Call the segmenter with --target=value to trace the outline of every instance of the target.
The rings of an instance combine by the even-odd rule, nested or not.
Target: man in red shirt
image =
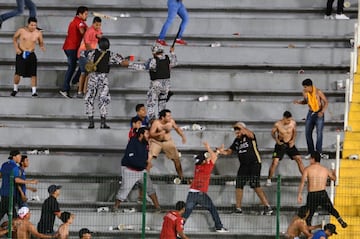
[[[63,47],[63,49],[67,57],[68,63],[68,68],[65,75],[64,84],[60,94],[67,98],[71,98],[69,93],[70,89],[70,82],[76,68],[77,60],[77,52],[80,46],[83,36],[87,29],[86,21],[88,16],[88,8],[84,6],[80,6],[77,10],[76,15],[70,23],[68,27],[68,32]],[[80,71],[79,70],[74,78],[78,79],[80,75]]]
[[[182,217],[185,211],[185,202],[183,201],[178,201],[176,204],[175,209],[177,210],[171,211],[170,211],[165,215],[163,219],[164,219],[160,236],[160,239],[176,239],[180,237],[180,238],[185,239],[190,239],[184,234],[183,229],[183,227],[184,221]]]
[[[186,220],[190,215],[192,211],[198,204],[205,208],[210,212],[213,219],[215,223],[215,228],[216,232],[228,232],[227,228],[224,228],[215,206],[210,198],[207,194],[208,189],[210,180],[210,176],[213,168],[218,157],[217,157],[220,151],[218,150],[215,152],[212,150],[207,142],[204,142],[204,145],[207,151],[200,154],[195,157],[195,168],[194,177],[190,187],[186,202],[186,208],[185,212],[183,216]],[[223,144],[220,149],[223,150],[224,146]]]

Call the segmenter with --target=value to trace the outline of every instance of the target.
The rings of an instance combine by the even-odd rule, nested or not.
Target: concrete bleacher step
[[[240,121],[270,121],[274,122],[282,118],[282,113],[286,110],[290,110],[295,120],[300,122],[306,115],[308,110],[307,106],[295,105],[291,101],[285,102],[277,101],[275,106],[273,102],[268,100],[262,101],[247,101],[243,102],[231,101],[205,101],[201,102],[197,101],[169,101],[166,107],[172,111],[172,115],[175,120],[187,118],[200,119],[206,116],[209,120]],[[62,98],[38,98],[20,97],[2,97],[0,104],[3,116],[17,116],[46,118],[50,117],[77,118],[77,117],[86,118],[85,111],[84,100],[80,99],[75,99],[69,100]],[[109,107],[109,117],[125,117],[130,118],[134,113],[135,106],[140,102],[136,100],[126,100],[121,99],[112,101]],[[328,108],[326,118],[327,121],[338,121],[342,119],[344,102],[331,102]],[[94,115],[98,115],[97,108]],[[246,116],[242,112],[247,112]]]
[[[98,213],[95,211],[83,211],[77,214],[78,211],[71,211],[71,212],[75,213],[75,219],[70,228],[71,231],[77,231],[83,227],[89,227],[91,224],[91,230],[95,232],[95,235],[102,232],[113,233],[118,236],[124,234],[121,238],[134,238],[132,237],[126,237],[126,230],[124,231],[110,231],[109,227],[116,227],[120,224],[129,225],[133,226],[133,233],[137,233],[141,232],[141,227],[142,215],[140,212],[130,213],[114,213],[110,212]],[[255,211],[247,215],[241,215],[219,212],[220,217],[225,227],[229,229],[229,234],[221,234],[222,237],[232,238],[236,234],[241,236],[249,234],[261,236],[262,235],[275,235],[276,225],[276,216],[263,216],[259,214],[259,211]],[[216,236],[216,232],[214,232],[214,224],[209,213],[207,211],[195,209],[185,224],[185,233],[191,235],[191,233],[211,233],[210,236]],[[156,234],[158,235],[161,229],[164,213],[146,213],[146,226],[150,229],[147,233]],[[280,231],[282,232],[286,231],[287,226],[291,219],[293,213],[283,214],[280,217]],[[322,220],[329,220],[329,215],[319,215],[313,217],[313,222],[317,224],[321,223]],[[31,222],[37,223],[40,217],[40,210],[33,209],[32,212]],[[60,220],[55,220],[54,228],[57,228],[60,224]],[[71,208],[67,209],[62,207],[62,209],[71,210]],[[264,225],[261,227],[258,225]],[[195,236],[194,238],[199,238]]]
[[[349,55],[351,49],[335,48],[307,48],[303,49],[297,48],[273,48],[239,47],[235,48],[229,47],[212,47],[214,48],[193,46],[190,45],[178,47],[177,54],[179,65],[220,66],[227,66],[229,67],[250,65],[259,67],[270,66],[279,66],[296,67],[301,66],[305,67],[330,68],[344,68],[348,67],[350,60]],[[38,62],[66,62],[65,54],[60,50],[63,44],[47,44],[47,48],[46,52],[37,51]],[[117,45],[113,44],[111,50],[119,53],[124,56],[133,55],[145,62],[150,56],[148,46]],[[14,55],[12,43],[3,43],[4,49],[10,49],[3,52],[2,58],[13,59]],[[221,62],[217,62],[214,56],[222,55]]]
[[[288,71],[270,70],[265,69],[261,70],[231,69],[222,70],[216,69],[188,69],[176,67],[172,69],[171,82],[171,89],[175,91],[189,91],[190,93],[205,92],[235,92],[247,93],[245,92],[258,93],[267,92],[270,87],[276,86],[276,89],[272,89],[271,93],[294,94],[297,92],[300,97],[302,89],[301,83],[304,79],[309,78],[313,79],[316,87],[322,90],[329,98],[328,94],[344,94],[344,90],[337,89],[337,81],[344,80],[350,76],[346,72],[328,71],[309,71],[299,74],[297,70]],[[149,73],[145,71],[132,71],[117,67],[112,67],[109,76],[109,82],[110,90],[122,89],[132,91],[143,90],[147,90],[150,84]],[[66,66],[59,69],[41,67],[38,71],[38,87],[48,89],[60,89],[63,83]],[[1,88],[12,89],[13,83],[14,68],[10,66],[0,66]],[[30,86],[28,78],[24,78],[20,83],[21,87]],[[247,83],[251,81],[252,84]]]
[[[12,148],[16,147],[25,148],[35,148],[39,146],[43,148],[56,149],[68,149],[89,151],[113,150],[117,151],[121,148],[125,148],[128,141],[127,134],[129,130],[112,130],[96,129],[90,130],[85,127],[81,129],[53,128],[8,128],[2,127],[0,130],[1,135],[11,135],[11,138],[4,138],[0,140],[0,146],[3,148]],[[173,138],[180,151],[183,150],[196,148],[201,150],[203,141],[208,141],[211,146],[219,146],[223,144],[230,146],[234,139],[234,133],[230,130],[224,131],[191,131],[185,132],[187,140],[186,144],[181,144],[181,138],[173,133]],[[260,149],[272,149],[274,145],[274,141],[269,131],[259,131],[254,133],[256,134],[258,144]],[[337,131],[326,131],[324,134],[323,147],[327,151],[335,151],[334,145],[336,142]],[[297,147],[301,150],[306,149],[305,132],[298,132],[297,137],[298,138]]]

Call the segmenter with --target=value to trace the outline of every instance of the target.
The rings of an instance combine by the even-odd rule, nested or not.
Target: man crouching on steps
[[[108,74],[110,70],[110,64],[119,64],[123,66],[127,67],[129,63],[119,54],[109,51],[110,43],[108,39],[103,37],[98,42],[99,49],[89,51],[87,56],[87,60],[95,62],[100,58],[101,54],[105,52],[105,54],[102,58],[97,65],[97,69],[93,72],[89,73],[88,88],[85,97],[86,114],[88,115],[89,123],[88,129],[94,129],[94,102],[97,92],[99,95],[99,109],[101,117],[101,123],[100,128],[105,129],[111,128],[106,124],[106,117],[108,113],[108,106],[110,103],[109,82],[108,78]],[[84,52],[80,53],[84,55]]]

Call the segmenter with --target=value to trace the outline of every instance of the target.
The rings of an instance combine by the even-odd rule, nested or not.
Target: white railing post
[[[345,98],[344,121],[344,132],[349,131],[350,131],[348,122],[349,118],[349,104],[350,106],[349,99],[349,90],[350,80],[348,77],[345,82]]]
[[[335,170],[337,179],[335,183],[335,185],[338,185],[339,183],[340,160],[340,149],[341,151],[340,144],[340,133],[338,130],[336,137],[336,152],[335,163],[332,163],[332,170],[337,169]]]

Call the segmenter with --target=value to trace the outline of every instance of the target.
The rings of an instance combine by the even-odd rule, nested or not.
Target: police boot
[[[89,124],[88,129],[93,129],[94,127],[94,117],[93,116],[89,116],[88,118],[89,120]]]
[[[106,118],[105,117],[101,117],[101,123],[100,128],[105,129],[110,129],[110,125],[109,127],[106,123]]]

